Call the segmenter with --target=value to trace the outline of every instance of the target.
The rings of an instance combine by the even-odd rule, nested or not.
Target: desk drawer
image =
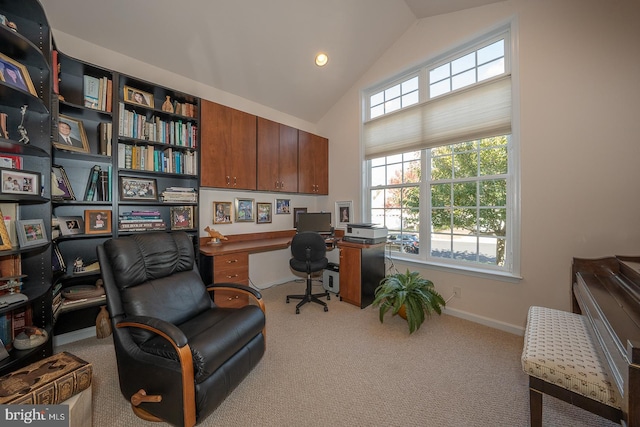
[[[249,299],[248,295],[233,291],[220,290],[216,290],[214,293],[214,301],[218,306],[222,307],[239,308],[249,304]]]
[[[249,273],[248,262],[248,253],[235,253],[237,254],[219,255],[214,257],[213,274],[213,279],[214,283],[223,283],[225,282],[240,283],[248,286]]]

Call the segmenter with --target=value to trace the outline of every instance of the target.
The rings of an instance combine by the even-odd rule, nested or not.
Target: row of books
[[[174,203],[197,203],[198,199],[198,194],[195,188],[181,187],[167,187],[161,194],[161,199],[163,202]]]
[[[83,78],[84,88],[83,92],[84,98],[84,105],[85,107],[108,112],[112,112],[112,80],[106,77],[98,78],[84,74]]]
[[[168,148],[162,148],[150,145],[148,146],[141,146],[118,143],[118,167],[122,169],[129,169],[171,173],[191,175],[196,175],[198,163],[197,153],[192,151],[185,152]]]
[[[175,114],[182,115],[188,117],[196,118],[198,113],[196,105],[191,103],[182,103],[174,101],[173,105]]]
[[[121,102],[119,105],[119,136],[148,140],[155,142],[193,148],[197,148],[197,125],[191,122],[183,122],[182,120],[168,121],[161,120],[159,117],[151,117],[149,120],[145,115],[126,109],[125,104]]]
[[[0,339],[7,350],[11,350],[13,341],[17,335],[24,331],[25,327],[32,325],[32,317],[31,306],[24,307],[6,313],[0,314]]]
[[[99,144],[100,154],[110,156],[112,155],[112,129],[113,127],[111,122],[101,122],[98,129],[99,135]]]
[[[144,210],[140,211],[136,210],[134,211],[124,212],[119,215],[118,227],[120,231],[139,231],[162,230],[166,230],[166,224],[162,218],[160,211]]]
[[[110,165],[107,170],[102,170],[101,166],[97,165],[94,165],[90,172],[85,192],[84,201],[111,201],[111,196],[112,169]]]

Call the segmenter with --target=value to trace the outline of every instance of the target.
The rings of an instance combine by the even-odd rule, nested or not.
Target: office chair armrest
[[[248,286],[243,285],[235,283],[218,283],[207,286],[207,291],[224,290],[234,290],[247,295],[253,298],[262,311],[265,312],[265,308],[264,303],[262,299],[261,293],[257,290]]]
[[[187,338],[181,330],[176,326],[163,320],[157,318],[146,316],[131,316],[120,322],[115,326],[119,328],[128,327],[134,327],[144,329],[161,336],[170,341],[172,345],[178,348],[181,348],[188,344]]]

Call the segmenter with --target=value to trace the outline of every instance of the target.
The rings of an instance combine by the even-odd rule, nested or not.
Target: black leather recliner
[[[192,240],[185,232],[154,232],[109,239],[97,249],[114,335],[114,341],[121,392],[129,400],[136,415],[147,420],[163,421],[180,426],[191,426],[199,422],[219,406],[222,402],[259,362],[265,351],[265,325],[264,306],[260,293],[251,288],[234,284],[223,284],[206,287],[203,283],[194,261],[194,248]],[[210,297],[209,290],[231,288],[248,293],[259,305],[249,305],[239,309],[217,307]]]

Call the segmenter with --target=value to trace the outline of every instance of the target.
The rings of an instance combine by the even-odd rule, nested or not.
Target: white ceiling
[[[65,33],[167,70],[313,123],[317,122],[363,74],[417,19],[497,2],[503,0],[185,0],[41,0],[52,28]],[[321,69],[314,64],[314,56],[321,50],[329,55],[329,64]]]

